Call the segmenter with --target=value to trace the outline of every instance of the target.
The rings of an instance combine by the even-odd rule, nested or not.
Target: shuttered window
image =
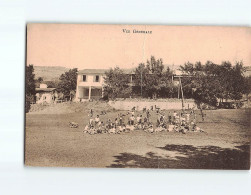
[[[99,75],[95,75],[94,78],[94,82],[100,82],[100,76]]]
[[[83,82],[86,82],[87,78],[86,75],[83,75]]]

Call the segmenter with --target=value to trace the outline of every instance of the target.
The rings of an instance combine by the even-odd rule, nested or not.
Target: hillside
[[[69,70],[69,68],[67,68],[59,66],[34,66],[34,70],[35,78],[37,79],[38,77],[42,77],[44,81],[51,81],[58,80],[61,74],[62,74]]]

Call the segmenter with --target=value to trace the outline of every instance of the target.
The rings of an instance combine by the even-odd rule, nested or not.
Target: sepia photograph
[[[251,27],[209,26],[130,25],[80,24],[28,23],[26,27],[25,97],[25,119],[24,162],[26,166],[51,167],[121,168],[184,169],[250,170],[250,159],[251,63]]]

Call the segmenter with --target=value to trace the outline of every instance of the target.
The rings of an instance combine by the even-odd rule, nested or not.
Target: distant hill
[[[35,79],[39,78],[37,77],[42,77],[44,81],[53,81],[58,80],[61,75],[62,74],[69,70],[69,68],[67,68],[59,66],[34,66],[34,69]]]

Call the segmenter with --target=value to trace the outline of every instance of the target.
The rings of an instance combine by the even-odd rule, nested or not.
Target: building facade
[[[97,100],[103,98],[103,94],[105,84],[104,82],[105,72],[109,70],[107,69],[83,69],[83,70],[78,71],[76,92],[75,101],[82,101],[86,100],[95,99]],[[173,76],[172,77],[172,81],[177,87],[180,83],[181,72],[175,72]],[[134,69],[124,69],[123,72],[131,77],[129,77],[130,79],[129,84],[133,86],[133,77],[135,73],[134,74]]]
[[[54,101],[55,90],[57,89],[53,88],[47,88],[47,85],[45,84],[40,84],[40,87],[39,88],[35,88],[36,94],[36,103],[38,104],[49,103],[53,103]]]
[[[88,100],[93,99],[99,99],[103,97],[104,77],[107,70],[105,69],[83,69],[85,70],[80,70],[78,73],[77,80],[76,97],[76,101]]]

